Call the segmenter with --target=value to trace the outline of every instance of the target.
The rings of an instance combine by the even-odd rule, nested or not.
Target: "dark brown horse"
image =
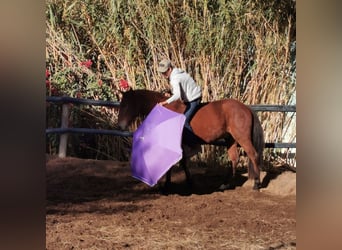
[[[236,167],[239,158],[238,149],[238,144],[242,147],[249,158],[248,175],[250,179],[254,179],[254,184],[253,189],[257,190],[261,187],[260,178],[260,166],[263,160],[264,139],[263,132],[260,122],[257,116],[249,107],[238,101],[233,99],[225,99],[211,102],[204,105],[195,113],[190,123],[194,133],[202,140],[203,144],[214,144],[220,139],[224,139],[227,146],[228,157],[232,162],[233,178],[235,177]],[[162,93],[146,90],[130,90],[124,93],[121,101],[118,119],[118,123],[121,129],[125,129],[131,124],[133,120],[139,116],[145,117],[158,102],[167,99]],[[176,112],[183,113],[185,109],[185,104],[180,100],[164,106]],[[190,174],[186,166],[186,157],[183,156],[181,163],[185,172],[188,183],[191,183]],[[171,179],[170,171],[167,172],[166,186],[170,183]],[[222,187],[229,187],[229,185]]]

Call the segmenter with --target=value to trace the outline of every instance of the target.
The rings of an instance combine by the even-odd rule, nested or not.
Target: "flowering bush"
[[[89,58],[88,60],[80,63],[80,65],[85,67],[89,69],[90,69],[92,65],[92,62]]]
[[[89,59],[78,63],[70,64],[65,63],[61,65],[55,63],[47,63],[46,74],[46,96],[68,96],[78,98],[105,100],[113,101],[118,99],[116,95],[120,90],[124,91],[128,89],[129,85],[127,81],[122,79],[116,85],[113,81],[112,78],[108,77],[109,73],[102,67]],[[106,136],[94,134],[69,134],[68,155],[77,157],[105,159],[111,158],[127,160],[121,152],[115,145],[124,143],[128,139],[118,137]],[[113,118],[115,114],[115,110],[108,108],[99,106],[75,105],[71,105],[70,114],[71,126],[80,128],[113,129],[115,126]],[[61,105],[52,105],[48,104],[46,111],[46,126],[52,128],[60,127]],[[48,134],[46,138],[46,152],[50,154],[58,154],[59,134]]]
[[[47,65],[50,67],[46,69],[46,94],[50,96],[68,96],[76,98],[80,98],[104,100],[115,100],[117,99],[115,94],[118,89],[112,81],[107,79],[105,74],[103,74],[94,67],[92,60],[89,59],[81,62],[75,66],[68,65],[60,68],[58,68],[54,65]]]
[[[128,82],[126,80],[122,79],[121,78],[119,85],[119,86],[122,91],[126,91],[129,90],[130,87],[129,86]]]

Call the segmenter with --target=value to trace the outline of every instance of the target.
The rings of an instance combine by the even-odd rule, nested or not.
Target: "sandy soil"
[[[258,192],[252,190],[252,181],[246,181],[245,175],[241,176],[241,185],[234,190],[218,191],[218,187],[222,184],[226,169],[222,167],[190,167],[194,183],[192,188],[186,188],[184,172],[177,168],[173,169],[171,193],[167,195],[161,194],[159,184],[152,188],[131,177],[128,162],[122,162],[90,160],[74,158],[59,159],[50,157],[46,162],[47,194],[46,217],[46,249],[170,249],[296,249],[296,174],[283,169],[272,173],[262,173],[265,188]]]

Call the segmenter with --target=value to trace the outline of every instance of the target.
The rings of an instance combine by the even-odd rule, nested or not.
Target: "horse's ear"
[[[131,87],[127,87],[129,88],[121,88],[119,89],[117,99],[121,102],[124,96],[134,91],[133,90]]]
[[[121,94],[127,93],[128,92],[132,92],[133,90],[130,86],[127,88],[120,88],[119,90]]]

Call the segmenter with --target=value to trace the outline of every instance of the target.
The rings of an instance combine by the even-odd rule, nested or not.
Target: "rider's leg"
[[[200,99],[197,99],[191,102],[186,103],[186,107],[187,106],[185,111],[184,114],[186,117],[186,118],[185,122],[184,127],[188,129],[192,132],[192,129],[190,125],[190,122],[195,111],[197,106],[199,105],[200,101]]]

